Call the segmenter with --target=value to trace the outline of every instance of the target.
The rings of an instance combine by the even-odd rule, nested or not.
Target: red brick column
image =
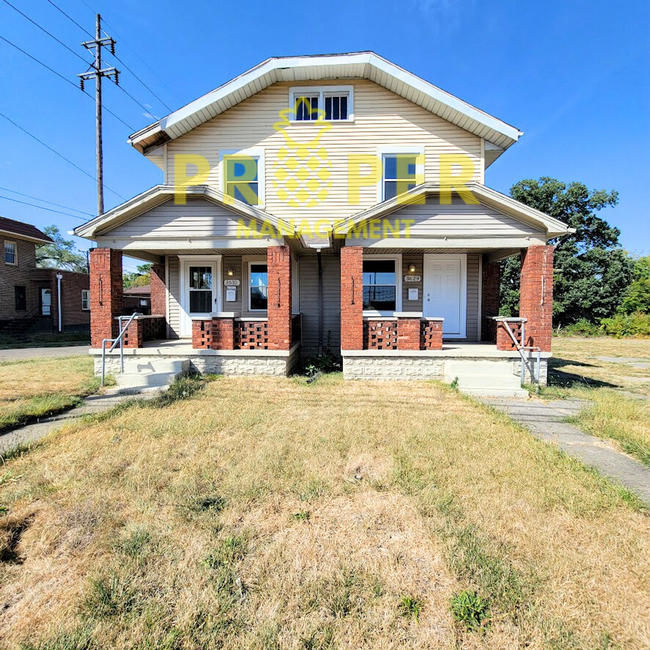
[[[526,341],[523,343],[528,346],[538,346],[543,351],[551,351],[553,299],[553,257],[554,247],[550,245],[540,245],[521,250],[520,317],[528,318],[525,328]]]
[[[355,246],[343,246],[341,250],[341,350],[363,350],[363,248]]]
[[[166,296],[165,273],[165,264],[154,264],[151,269],[150,276],[151,300],[151,314],[166,316]]]
[[[211,349],[220,350],[234,350],[235,328],[235,320],[231,317],[226,318],[220,317],[214,317],[212,320],[212,342]]]
[[[426,319],[427,318],[421,320],[421,326],[422,350],[443,350],[443,319],[434,320]]]
[[[115,338],[118,333],[118,323],[115,317],[121,315],[123,304],[122,252],[107,248],[98,248],[90,251],[90,281],[91,303],[91,347],[96,348],[101,348],[102,340],[106,338]]]
[[[498,321],[495,323],[496,327],[496,341],[497,349],[501,351],[513,351],[518,350],[506,327],[506,322],[518,342],[521,343],[521,327],[522,325],[520,321]]]
[[[198,320],[192,319],[192,349],[212,349],[212,327],[213,323],[212,320]]]
[[[421,336],[421,318],[419,317],[398,317],[397,330],[397,350],[420,350]]]
[[[290,247],[286,246],[268,247],[267,252],[268,284],[268,302],[267,307],[268,329],[268,349],[287,350],[291,349],[292,319],[292,285],[291,274],[292,268]]]
[[[481,308],[482,312],[481,316],[482,320],[481,325],[481,337],[482,341],[495,342],[496,338],[495,328],[495,324],[491,317],[499,316],[500,302],[500,267],[498,262],[484,262],[482,268],[482,287]]]

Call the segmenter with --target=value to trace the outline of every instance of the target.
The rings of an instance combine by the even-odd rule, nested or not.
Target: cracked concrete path
[[[581,400],[558,400],[547,402],[528,400],[501,398],[484,398],[483,402],[502,411],[527,428],[537,437],[545,441],[555,443],[566,452],[588,465],[596,468],[604,475],[613,479],[639,496],[644,501],[650,505],[650,469],[617,449],[609,442],[587,434],[574,425],[565,421],[567,417],[574,416],[588,403]]]
[[[36,423],[20,427],[0,434],[0,454],[7,452],[20,446],[29,444],[40,440],[51,432],[68,424],[76,422],[85,416],[92,415],[106,411],[129,399],[150,399],[158,395],[158,390],[136,394],[110,392],[100,395],[93,395],[84,399],[80,406],[62,413],[42,419]]]

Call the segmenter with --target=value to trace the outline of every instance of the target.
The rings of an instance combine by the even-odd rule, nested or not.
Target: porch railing
[[[514,349],[518,351],[522,361],[521,372],[521,384],[525,385],[526,371],[532,379],[536,387],[536,392],[539,392],[540,386],[541,362],[541,348],[537,346],[525,346],[525,330],[526,318],[493,317],[497,327],[497,343],[499,346],[499,327],[502,327],[508,336]],[[533,359],[525,354],[527,351],[535,354],[534,371],[533,368]]]
[[[363,349],[368,350],[442,350],[442,326],[444,319],[424,317],[418,312],[399,312],[394,316],[363,317]]]
[[[119,332],[118,336],[114,339],[107,338],[102,340],[102,355],[101,378],[101,386],[103,387],[105,383],[106,346],[110,343],[109,353],[113,351],[118,344],[120,347],[120,372],[124,373],[124,336],[129,327],[136,317],[143,315],[135,311],[130,317],[120,316],[118,318],[118,326]],[[122,323],[125,318],[129,319],[123,327]]]

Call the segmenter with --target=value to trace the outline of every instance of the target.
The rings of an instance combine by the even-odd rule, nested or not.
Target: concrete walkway
[[[0,435],[0,455],[21,445],[30,444],[43,438],[51,432],[68,424],[75,423],[85,416],[97,414],[110,409],[127,400],[135,398],[140,399],[152,399],[160,394],[159,390],[153,391],[152,390],[136,394],[121,393],[114,391],[101,395],[95,395],[85,398],[80,406],[69,411],[48,418],[44,418],[36,423],[17,428]]]
[[[576,415],[587,403],[580,400],[559,400],[548,402],[500,398],[483,398],[484,403],[491,405],[502,411],[527,428],[538,438],[556,444],[567,453],[596,468],[604,475],[616,481],[636,494],[644,501],[650,504],[650,470],[639,462],[619,451],[610,443],[585,433],[577,427],[564,421],[568,417]]]
[[[0,361],[14,361],[35,358],[60,357],[88,354],[90,347],[86,345],[84,346],[43,347],[39,348],[27,348],[0,350]]]

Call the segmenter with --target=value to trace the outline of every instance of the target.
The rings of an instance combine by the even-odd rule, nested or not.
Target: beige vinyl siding
[[[110,231],[110,238],[153,237],[157,238],[174,237],[202,238],[219,237],[236,237],[240,217],[224,207],[203,199],[188,199],[186,205],[177,205],[172,199],[118,226]],[[242,222],[248,225],[249,219]]]
[[[410,311],[423,312],[423,254],[404,252],[402,255],[402,280],[407,275],[418,275],[422,279],[417,283],[410,283],[402,282],[402,311],[406,312]],[[414,301],[408,300],[408,288],[418,288],[418,300]],[[409,266],[415,263],[416,271],[412,274],[409,271]]]
[[[312,355],[318,352],[319,309],[318,298],[318,263],[316,255],[300,256],[299,265],[300,310],[302,314],[302,323],[303,331],[302,338],[304,355]],[[338,355],[340,348],[340,259],[338,255],[332,255],[322,254],[323,276],[323,343],[326,347],[329,341],[331,351]]]
[[[220,150],[264,149],[265,163],[266,210],[277,216],[298,220],[335,219],[347,217],[380,201],[376,184],[361,188],[359,202],[351,205],[348,194],[348,157],[353,154],[377,155],[378,147],[425,147],[425,181],[439,182],[439,154],[463,154],[469,156],[475,167],[474,181],[480,182],[482,178],[481,139],[368,80],[340,80],[318,85],[339,84],[353,85],[355,121],[350,123],[332,123],[332,128],[321,136],[319,143],[327,151],[331,169],[332,184],[326,199],[315,207],[308,209],[292,208],[280,200],[272,184],[278,152],[286,143],[285,136],[273,126],[280,121],[279,112],[288,108],[290,83],[276,84],[177,139],[167,143],[167,182],[173,185],[175,177],[174,163],[176,154],[199,154],[208,160],[211,170],[208,182],[220,190],[219,167]],[[290,124],[285,130],[287,136],[297,143],[308,143],[318,135],[322,125],[311,124]]]
[[[478,333],[479,313],[479,262],[480,254],[467,254],[467,284],[466,339],[469,341],[479,341]]]
[[[232,302],[225,302],[226,294],[224,286],[222,294],[222,308],[224,312],[242,312],[242,294],[247,288],[244,284],[242,257],[240,254],[236,256],[226,256],[222,257],[222,274],[223,280],[239,280],[240,284],[236,288],[236,301]],[[231,266],[234,270],[234,276],[228,276],[227,272]]]
[[[169,338],[176,339],[180,337],[180,264],[178,256],[168,256],[167,261],[169,286],[168,287],[168,316]]]

